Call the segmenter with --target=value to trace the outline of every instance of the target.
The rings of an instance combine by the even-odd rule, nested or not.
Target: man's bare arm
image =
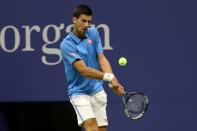
[[[73,64],[74,68],[83,76],[90,78],[102,80],[104,75],[104,73],[95,69],[89,67],[85,65],[84,61],[82,60],[78,60],[77,62],[76,60]]]
[[[109,62],[105,56],[104,54],[99,54],[98,57],[101,70],[105,73],[108,72],[106,73],[110,73],[114,74],[113,73],[111,66]],[[111,87],[114,92],[119,95],[122,95],[124,91],[124,87],[121,85],[119,83],[116,77],[114,76],[112,80],[113,81],[110,81],[112,87]]]
[[[111,66],[109,62],[103,53],[98,55],[98,59],[100,66],[101,70],[105,73],[112,73],[113,75],[113,72]],[[114,77],[111,82],[113,86],[118,86],[119,84],[119,83],[115,76]]]
[[[98,55],[98,59],[100,66],[101,70],[104,72],[113,73],[111,66],[109,62],[105,56],[104,54],[100,54]]]

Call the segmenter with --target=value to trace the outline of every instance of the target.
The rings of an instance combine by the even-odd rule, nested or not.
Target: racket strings
[[[141,117],[146,109],[147,99],[144,95],[140,94],[134,94],[130,96],[126,99],[125,100],[126,106],[125,104],[126,108],[125,111],[127,115],[128,116],[132,118],[133,119],[140,117]]]

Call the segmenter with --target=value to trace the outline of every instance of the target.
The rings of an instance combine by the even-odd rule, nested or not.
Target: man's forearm
[[[80,70],[80,74],[86,77],[96,79],[102,80],[104,75],[104,73],[95,69],[88,67],[86,67]]]
[[[111,73],[104,73],[100,71],[94,69],[86,66],[85,68],[84,66],[84,68],[80,70],[80,74],[86,77],[96,79],[102,80],[106,81],[111,82],[114,77],[115,76]]]
[[[118,86],[119,84],[119,83],[117,79],[113,73],[111,66],[109,62],[106,57],[102,54],[99,56],[99,62],[101,70],[105,73],[108,73],[113,74],[113,79],[109,82],[111,82],[113,86]]]
[[[111,66],[109,62],[106,58],[105,56],[102,56],[99,60],[100,67],[103,72],[113,73]]]
[[[90,67],[86,66],[84,62],[82,61],[84,60],[78,60],[79,61],[75,61],[73,64],[73,65],[75,68],[82,76],[90,78],[102,80],[111,82],[114,76],[113,74],[109,73],[105,73],[103,72]]]

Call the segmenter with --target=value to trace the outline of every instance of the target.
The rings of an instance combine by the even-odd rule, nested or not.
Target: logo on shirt
[[[76,57],[76,54],[72,52],[72,53],[69,54],[73,57]]]
[[[89,37],[87,40],[88,45],[89,44],[93,44],[93,42]]]

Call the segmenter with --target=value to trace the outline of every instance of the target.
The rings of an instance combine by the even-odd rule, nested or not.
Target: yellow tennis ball
[[[125,57],[121,57],[119,60],[119,64],[120,66],[124,66],[127,65],[127,59]]]

